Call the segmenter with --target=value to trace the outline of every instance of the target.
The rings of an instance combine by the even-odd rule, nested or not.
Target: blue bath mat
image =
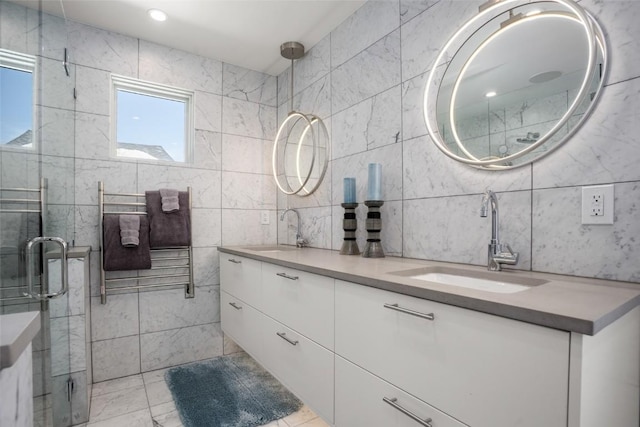
[[[184,427],[256,427],[284,417],[299,410],[302,406],[301,402],[272,376],[246,354],[240,353],[168,369],[164,376],[172,395]]]

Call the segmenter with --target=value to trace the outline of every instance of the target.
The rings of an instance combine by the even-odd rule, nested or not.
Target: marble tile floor
[[[164,379],[164,373],[169,368],[102,382],[94,384],[91,405],[89,422],[80,426],[85,427],[183,427],[170,392]],[[330,426],[305,405],[301,410],[282,419],[271,422],[263,427],[328,427]]]

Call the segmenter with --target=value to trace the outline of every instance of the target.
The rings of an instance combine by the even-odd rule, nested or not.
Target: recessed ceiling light
[[[153,20],[161,22],[165,21],[167,18],[167,14],[164,12],[158,9],[151,9],[147,11],[148,14]]]
[[[494,91],[490,91],[485,94],[485,97],[490,98],[495,96],[498,94]]]

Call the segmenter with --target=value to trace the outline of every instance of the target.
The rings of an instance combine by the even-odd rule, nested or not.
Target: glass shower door
[[[29,278],[33,286],[31,294],[45,294],[58,291],[61,285],[61,272],[49,270],[48,266],[60,255],[60,247],[56,241],[33,242],[29,257],[26,251],[28,241],[41,236],[57,236],[68,242],[73,239],[74,223],[74,175],[73,160],[75,113],[74,85],[75,79],[73,67],[65,60],[68,56],[67,24],[63,16],[61,2],[39,2],[39,9],[31,9],[4,0],[0,0],[0,72],[0,206],[0,314],[40,310],[41,330],[33,342],[33,394],[34,426],[63,427],[73,424],[74,361],[72,357],[72,324],[68,296],[52,299],[27,297]],[[52,14],[40,11],[44,4]]]

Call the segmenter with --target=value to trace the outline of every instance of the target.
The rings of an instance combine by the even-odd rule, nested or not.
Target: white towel
[[[179,209],[178,190],[174,189],[160,189],[159,191],[161,196],[162,208],[163,213],[169,213],[178,211]]]

